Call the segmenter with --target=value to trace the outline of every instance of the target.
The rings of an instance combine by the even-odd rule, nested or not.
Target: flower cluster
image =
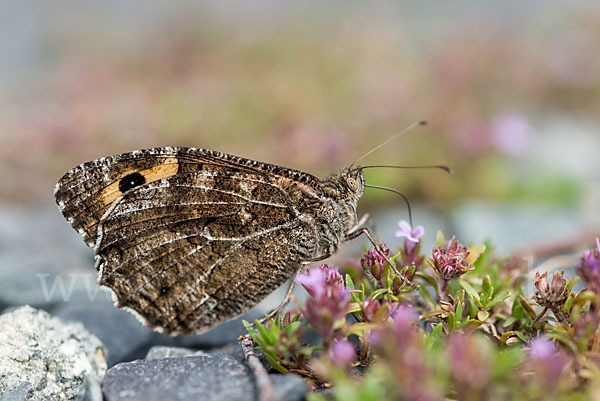
[[[548,272],[544,272],[541,276],[538,271],[535,277],[535,286],[537,290],[535,297],[536,302],[540,305],[551,309],[554,313],[557,319],[561,321],[565,320],[564,312],[561,309],[567,300],[568,296],[565,290],[568,282],[564,275],[564,270],[559,273],[553,273],[553,278],[551,284],[547,281]]]
[[[427,385],[428,378],[432,377],[432,371],[428,363],[426,352],[423,346],[422,338],[415,322],[416,316],[415,311],[409,306],[401,305],[397,310],[394,316],[394,323],[383,326],[379,329],[372,332],[369,340],[375,351],[382,357],[382,362],[393,368],[393,380],[397,385],[394,390],[398,393],[392,399],[421,400],[440,400],[444,398],[432,387]]]
[[[553,399],[572,401],[587,399],[600,387],[600,370],[596,364],[600,330],[600,288],[600,240],[597,249],[585,252],[577,269],[593,291],[572,292],[576,279],[569,281],[562,272],[535,274],[535,293],[526,297],[524,273],[513,261],[497,257],[482,244],[467,248],[454,237],[448,242],[440,231],[428,262],[437,276],[423,266],[423,257],[420,252],[422,230],[413,229],[405,221],[397,235],[404,237],[404,247],[392,258],[399,261],[399,255],[415,257],[416,265],[402,265],[402,274],[406,274],[419,285],[418,292],[411,287],[401,287],[401,279],[385,261],[391,251],[385,247],[369,250],[361,261],[363,269],[349,269],[343,278],[336,268],[326,264],[299,275],[296,280],[308,293],[307,300],[293,312],[271,319],[264,325],[257,321],[249,331],[271,365],[280,372],[301,374],[316,389],[329,388],[328,392],[310,394],[313,401],[338,401],[350,399],[397,399],[427,401],[450,399],[471,400],[511,399],[522,401]],[[322,338],[314,345],[304,343],[309,326]]]
[[[377,300],[368,298],[362,301],[360,305],[363,321],[371,323],[383,323],[388,321],[390,317],[395,320],[396,315],[401,314],[401,304],[397,302],[390,302],[382,303]]]
[[[466,246],[459,243],[454,235],[445,247],[442,246],[434,248],[432,252],[433,260],[432,267],[441,278],[446,281],[457,278],[463,274],[475,268],[468,260],[469,252]]]
[[[356,356],[356,351],[354,345],[349,341],[345,339],[340,339],[333,344],[331,351],[331,359],[334,365],[344,367],[350,366],[354,360]]]
[[[586,281],[590,289],[599,294],[600,294],[600,239],[596,238],[596,249],[592,250],[586,250],[583,254],[579,265],[576,269],[578,274]]]
[[[382,277],[383,268],[387,262],[385,257],[389,258],[390,252],[386,245],[382,244],[379,249],[369,249],[364,255],[360,262],[362,267],[369,271],[374,278],[380,281]]]
[[[559,378],[561,373],[565,368],[568,362],[567,357],[555,347],[552,341],[545,337],[539,336],[531,342],[527,360],[529,368],[535,372],[538,380],[542,381],[542,384],[546,386],[555,386]]]
[[[478,391],[486,385],[489,379],[490,373],[488,353],[484,351],[485,339],[469,333],[451,335],[448,341],[448,351],[449,357],[452,362],[451,374],[455,381],[459,384],[458,388],[463,392],[473,392]]]
[[[332,339],[337,323],[343,320],[348,310],[349,304],[349,290],[344,287],[343,280],[337,269],[326,264],[316,268],[308,269],[307,274],[300,274],[296,277],[295,281],[303,286],[310,295],[301,311],[303,315],[323,338],[328,340]]]

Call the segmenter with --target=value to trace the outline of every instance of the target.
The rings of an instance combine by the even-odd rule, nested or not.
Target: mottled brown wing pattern
[[[315,193],[314,177],[297,171],[263,164],[257,169],[252,161],[201,149],[163,148],[135,152],[96,160],[74,168],[59,181],[55,191],[56,199],[63,214],[89,245],[94,248],[99,261],[100,283],[114,290],[118,306],[130,308],[139,314],[149,326],[174,334],[200,332],[249,309],[298,270],[301,262],[315,257],[316,244],[310,240],[315,237],[311,226],[297,218],[304,208],[312,207],[311,203],[319,202],[320,194]]]

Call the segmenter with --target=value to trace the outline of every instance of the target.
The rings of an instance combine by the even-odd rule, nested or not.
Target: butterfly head
[[[337,177],[337,185],[340,189],[347,199],[357,202],[362,197],[364,190],[365,186],[363,173],[361,167],[352,167],[343,170]]]

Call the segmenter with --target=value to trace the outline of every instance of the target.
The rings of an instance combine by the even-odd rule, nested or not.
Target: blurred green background
[[[52,186],[63,173],[79,163],[102,156],[148,147],[174,145],[209,148],[303,170],[324,178],[413,122],[427,119],[429,126],[416,128],[363,160],[367,164],[447,164],[456,171],[452,177],[436,171],[368,170],[367,182],[399,189],[418,205],[453,221],[452,228],[472,220],[473,230],[464,229],[466,240],[481,240],[470,236],[496,235],[498,222],[480,216],[498,217],[497,207],[509,216],[515,208],[526,216],[529,209],[539,216],[525,227],[559,216],[561,223],[540,229],[539,239],[546,234],[561,237],[600,227],[600,51],[600,4],[596,1],[357,1],[159,1],[22,1],[0,2],[0,204],[34,208],[53,203]],[[397,197],[381,191],[368,191],[362,205],[365,210],[403,206]],[[512,223],[501,234],[508,237],[519,228]],[[438,229],[432,222],[428,235]],[[405,217],[405,209],[394,216]]]

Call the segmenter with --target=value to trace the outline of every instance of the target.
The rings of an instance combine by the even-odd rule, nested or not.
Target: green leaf
[[[438,231],[436,235],[436,247],[444,247],[446,246],[446,242],[445,237],[442,231]]]
[[[389,288],[391,280],[393,280],[392,276],[393,272],[391,270],[391,266],[387,263],[383,266],[381,278],[381,282],[386,284]]]
[[[519,320],[516,317],[512,316],[511,316],[503,323],[502,327],[505,328],[510,326]]]
[[[515,373],[515,369],[520,366],[524,356],[522,347],[511,347],[501,351],[497,355],[495,362],[491,364],[492,368],[492,377],[496,380],[506,378],[512,378]]]
[[[537,317],[537,315],[531,306],[527,301],[522,295],[519,295],[519,301],[521,305],[525,311],[532,320],[535,320]]]
[[[484,267],[489,270],[490,255],[493,253],[493,248],[490,242],[491,241],[485,241],[485,249],[483,253],[481,255],[473,264],[478,272],[482,270],[480,269]]]
[[[520,301],[515,296],[512,307],[511,311],[511,315],[517,319],[519,319],[519,320],[523,318],[529,319],[529,317],[521,305]]]
[[[486,309],[490,309],[507,299],[511,295],[509,291],[505,291],[501,293],[496,295],[490,302],[485,305]]]
[[[470,264],[474,264],[485,251],[486,250],[486,246],[482,244],[474,246],[468,249],[468,253],[466,258],[464,259],[466,263]]]
[[[455,301],[456,318],[457,326],[458,324],[459,326],[463,319],[463,308],[462,303],[460,297],[457,297]]]
[[[551,339],[555,339],[564,345],[571,349],[571,350],[574,354],[578,354],[578,350],[577,346],[570,336],[555,332],[551,332],[546,334],[547,337]]]
[[[295,322],[292,322],[284,328],[284,332],[289,335],[290,334],[294,333],[301,325],[301,322],[297,321],[293,321]]]
[[[483,322],[484,321],[488,318],[490,314],[489,313],[487,310],[481,310],[477,312],[477,319]]]
[[[264,352],[264,354],[265,358],[274,369],[281,373],[287,373],[288,370],[279,363],[278,364],[278,360],[271,355],[271,353]]]
[[[500,339],[501,343],[503,343],[504,344],[511,336],[516,335],[515,331],[508,331],[504,333],[503,334]]]
[[[575,276],[570,280],[564,290],[566,294],[570,294],[571,291],[575,284],[582,279],[578,276]]]
[[[423,320],[436,316],[438,316],[446,312],[442,311],[443,310],[437,310],[430,313],[424,315],[419,319]]]
[[[260,334],[260,336],[263,341],[266,345],[275,345],[276,341],[276,340],[271,334],[268,328],[260,322],[257,320],[255,320],[255,326]]]
[[[575,304],[583,308],[584,305],[588,302],[593,302],[597,300],[597,295],[593,292],[588,290],[584,290],[577,294],[577,295],[574,300],[574,304]]]
[[[575,294],[571,293],[570,293],[568,298],[563,308],[567,314],[569,314],[574,304],[575,296]]]
[[[527,343],[528,340],[524,333],[521,331],[515,331],[516,336],[522,341],[522,342]]]
[[[281,336],[281,324],[277,324],[273,319],[269,319],[272,323],[270,328],[268,328],[269,332],[274,340],[276,341],[274,342],[278,342]]]
[[[479,308],[483,307],[479,295],[473,287],[467,282],[463,280],[459,280],[459,284],[474,301]]]
[[[371,330],[380,327],[380,325],[376,323],[360,322],[352,325],[346,329],[345,335],[348,336],[352,334],[359,336],[363,335],[365,330]]]
[[[360,289],[360,293],[358,293],[359,302],[362,302],[364,300],[365,292],[365,288],[364,283],[361,283],[359,289]]]
[[[457,325],[456,324],[456,315],[453,313],[455,312],[449,312],[447,317],[448,327],[451,331],[452,330],[456,329]]]
[[[348,274],[346,274],[345,277],[345,286],[351,290],[354,290],[355,288],[354,283],[350,275]]]
[[[484,323],[482,321],[467,318],[460,326],[462,328],[470,329],[474,329],[479,327]]]
[[[481,300],[482,304],[486,304],[491,297],[493,296],[494,290],[491,280],[489,275],[485,275],[482,282]]]
[[[389,292],[388,288],[381,288],[374,291],[370,294],[370,298],[374,300],[381,297],[385,294]]]
[[[259,338],[259,336],[253,326],[249,326],[245,328],[249,334],[252,338],[254,342],[258,344],[263,346],[265,345],[261,338]]]
[[[389,311],[389,303],[383,303],[374,316],[373,319],[374,322],[384,322],[387,318]]]
[[[422,278],[427,282],[435,289],[436,295],[439,293],[439,289],[437,281],[431,276],[425,273],[418,271],[414,275]]]
[[[445,336],[443,336],[443,324],[437,324],[430,333],[426,336],[426,347],[428,351],[436,350],[440,348],[444,344],[444,340]]]
[[[422,298],[428,303],[431,308],[435,307],[436,303],[428,290],[425,286],[421,286],[417,289]]]
[[[468,297],[467,298],[467,304],[468,314],[471,318],[475,318],[476,317],[478,312],[478,308],[476,304],[474,302],[472,298]]]
[[[350,305],[348,310],[347,313],[352,313],[361,312],[362,310],[361,308],[361,304],[357,302],[352,302]]]

